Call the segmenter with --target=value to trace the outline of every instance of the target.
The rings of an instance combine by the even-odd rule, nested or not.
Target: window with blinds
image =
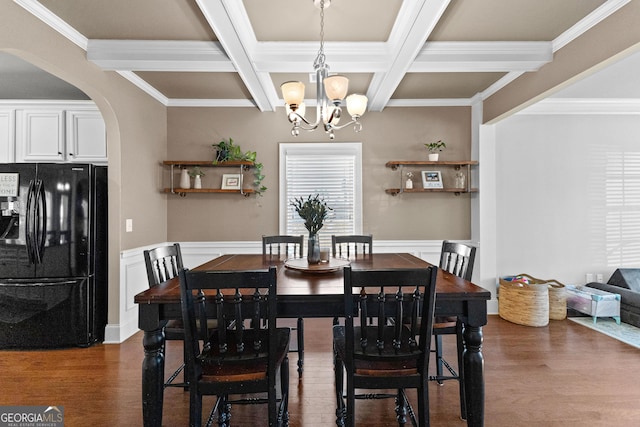
[[[320,195],[332,209],[319,234],[321,248],[330,248],[332,234],[362,234],[362,211],[361,143],[280,143],[280,233],[292,235],[308,235],[304,223],[289,202],[295,198]]]

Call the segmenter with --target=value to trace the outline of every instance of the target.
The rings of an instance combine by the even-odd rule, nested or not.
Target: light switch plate
[[[132,232],[133,230],[133,224],[132,219],[126,219],[125,224],[126,232]]]

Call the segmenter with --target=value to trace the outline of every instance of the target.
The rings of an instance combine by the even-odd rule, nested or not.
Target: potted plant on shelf
[[[213,162],[213,164],[230,161],[248,161],[253,163],[254,171],[254,179],[253,184],[255,188],[255,193],[260,196],[268,188],[261,184],[265,177],[262,172],[263,170],[263,164],[256,161],[257,155],[256,151],[251,151],[243,152],[240,146],[234,143],[232,138],[223,139],[216,144],[211,144],[216,150],[216,156]]]
[[[308,252],[307,259],[309,264],[316,264],[320,262],[320,248],[317,233],[322,228],[330,210],[333,210],[317,193],[313,198],[310,194],[306,200],[302,197],[296,198],[289,204],[294,207],[300,217],[305,221],[304,224],[309,233],[308,244]]]
[[[189,171],[189,175],[194,178],[194,189],[200,189],[202,188],[201,177],[205,175],[205,174],[201,169],[199,166],[195,166]]]
[[[439,152],[446,148],[446,143],[441,140],[436,141],[438,142],[426,143],[423,145],[428,149],[429,153],[428,157],[429,161],[438,161],[439,156]]]

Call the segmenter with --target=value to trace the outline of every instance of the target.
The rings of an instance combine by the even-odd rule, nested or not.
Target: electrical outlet
[[[126,233],[127,232],[132,232],[133,230],[133,228],[132,219],[126,219],[125,224]]]
[[[586,283],[590,283],[593,282],[593,274],[591,273],[587,273],[585,278],[586,282]]]
[[[596,281],[600,283],[603,283],[603,274],[596,274]]]

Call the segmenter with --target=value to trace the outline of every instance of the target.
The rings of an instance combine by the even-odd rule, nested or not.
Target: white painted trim
[[[607,115],[611,114],[620,115],[636,115],[640,114],[640,99],[623,98],[609,99],[569,98],[547,98],[516,113],[518,115],[543,115],[547,114],[552,115],[579,115],[592,114]]]
[[[632,0],[608,0],[588,15],[559,36],[553,41],[553,52],[557,51],[571,42],[599,23],[631,1]]]
[[[39,99],[27,100],[22,100],[2,99],[0,102],[0,106],[18,109],[22,107],[33,108],[33,107],[42,108],[48,108],[82,110],[90,110],[97,111],[98,109],[95,103],[89,100],[43,100]]]
[[[205,71],[224,72],[236,72],[235,67],[218,42],[204,41],[170,41],[148,40],[88,40],[87,59],[105,70],[136,71],[170,71],[193,72]]]

